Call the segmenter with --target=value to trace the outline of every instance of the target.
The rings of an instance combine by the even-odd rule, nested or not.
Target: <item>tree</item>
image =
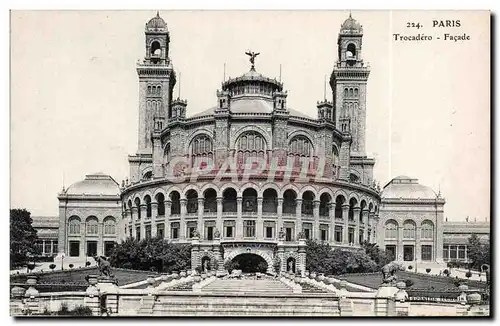
[[[380,249],[378,245],[373,243],[369,243],[365,240],[362,244],[362,246],[368,256],[376,263],[378,267],[382,267],[390,262],[394,260],[394,258],[391,253]]]
[[[490,264],[490,243],[489,238],[487,244],[482,244],[479,237],[473,233],[468,240],[467,255],[470,261],[469,268],[476,270],[480,270],[482,264]]]
[[[17,267],[24,264],[30,255],[36,255],[40,253],[36,245],[38,239],[37,232],[32,225],[31,213],[25,209],[10,209],[10,264],[11,268]]]
[[[69,264],[69,268],[71,269],[75,266],[73,264]]]
[[[54,264],[50,264],[49,267],[52,271],[53,270],[56,268],[56,265]]]
[[[431,272],[431,268],[426,268],[426,272],[429,274]]]
[[[173,244],[162,238],[156,237],[157,238],[146,239],[139,241],[129,238],[114,247],[111,252],[109,259],[110,263],[113,267],[117,267],[140,270],[151,270],[153,267],[155,271],[164,272],[170,272],[191,269],[191,245],[187,244]]]
[[[465,275],[469,280],[472,275],[471,271],[467,271]]]
[[[306,269],[318,273],[339,275],[337,274],[372,272],[379,270],[377,263],[363,250],[349,251],[341,249],[333,249],[327,244],[320,243],[313,240],[308,240],[306,248]]]

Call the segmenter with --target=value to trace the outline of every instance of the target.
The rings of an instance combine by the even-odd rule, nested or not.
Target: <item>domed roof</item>
[[[66,191],[66,195],[99,195],[120,196],[120,189],[118,184],[111,176],[101,173],[92,174],[86,175],[84,180],[75,183],[68,187]]]
[[[356,20],[352,18],[351,14],[349,14],[349,17],[342,23],[340,32],[357,33],[361,33],[363,30],[361,24],[359,24]]]
[[[159,12],[157,12],[157,15],[151,19],[150,19],[146,25],[146,29],[148,30],[157,31],[165,30],[167,29],[167,25],[165,21],[159,16]]]
[[[381,196],[382,198],[399,199],[435,199],[437,195],[432,188],[418,183],[418,179],[414,179],[406,176],[398,176],[390,181],[384,188]]]

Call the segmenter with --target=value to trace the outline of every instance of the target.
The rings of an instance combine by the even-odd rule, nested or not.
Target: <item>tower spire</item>
[[[324,99],[326,102],[326,75],[324,75]]]
[[[281,82],[282,76],[282,64],[280,64],[279,75],[279,82]]]
[[[179,72],[179,82],[178,93],[178,97],[180,100],[181,88],[181,72]]]

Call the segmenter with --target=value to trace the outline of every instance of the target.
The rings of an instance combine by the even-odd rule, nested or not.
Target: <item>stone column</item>
[[[312,239],[316,239],[318,240],[320,239],[319,220],[320,216],[319,215],[319,211],[320,201],[318,200],[314,200],[313,203],[313,219],[314,217],[313,229],[312,236],[311,234]]]
[[[300,271],[301,275],[301,277],[305,277],[306,261],[306,240],[304,239],[299,239],[298,250],[298,260],[296,263],[296,272]]]
[[[277,206],[277,223],[275,232],[276,234],[277,235],[279,231],[283,226],[282,216],[283,206],[283,198],[277,198],[278,205]]]
[[[333,202],[328,204],[329,214],[329,222],[330,220],[329,229],[329,243],[333,244],[334,242],[335,244],[335,211],[336,203]]]
[[[235,225],[235,237],[238,238],[242,238],[243,236],[243,230],[242,211],[242,197],[237,197],[237,217]]]
[[[349,244],[348,233],[349,228],[348,219],[349,208],[349,204],[345,204],[343,205],[342,206],[342,216],[344,223],[343,237],[342,242],[347,245]]]
[[[361,209],[360,207],[355,207],[353,208],[354,214],[355,227],[354,238],[354,245],[358,245],[359,243],[359,238],[360,222],[359,218]]]
[[[131,212],[132,230],[132,238],[136,239],[136,227],[135,223],[136,223],[138,215],[138,210],[135,206],[131,208]]]
[[[45,254],[45,240],[42,240],[42,254]]]
[[[80,225],[80,248],[79,257],[85,257],[86,255],[86,230],[86,225],[85,221],[82,221]]]
[[[419,226],[416,227],[415,244],[415,248],[414,253],[415,255],[414,260],[417,261],[421,261],[421,227]],[[432,260],[435,260],[435,258],[433,255]]]
[[[284,256],[284,246],[283,239],[279,239],[278,242],[278,257],[280,260],[280,272],[286,272],[286,262]]]
[[[263,199],[262,197],[258,197],[257,200],[257,215],[258,215],[256,223],[256,238],[259,239],[263,239],[263,212],[262,214]]]
[[[216,198],[217,204],[217,215],[216,213],[217,219],[221,219],[223,214],[223,199],[222,197],[218,197]]]
[[[103,222],[98,222],[98,234],[97,251],[97,255],[103,256],[104,254],[104,236],[103,238],[104,231],[104,227]]]
[[[187,199],[180,199],[180,240],[182,241],[186,239],[186,223],[185,218],[187,210],[186,203],[187,205]]]
[[[171,210],[172,202],[170,200],[166,200],[165,203],[165,217],[166,219],[164,220],[168,221],[168,219],[172,214],[171,215]]]
[[[142,205],[140,206],[141,216],[140,222],[141,232],[141,239],[145,239],[145,233],[146,235],[145,228],[144,222],[146,217],[146,212],[147,208],[146,205]]]
[[[41,312],[39,298],[39,291],[35,288],[37,283],[37,277],[35,276],[27,276],[27,280],[26,283],[28,287],[24,294],[26,301],[25,305],[30,314],[33,315],[39,314]]]
[[[366,239],[366,233],[368,229],[370,224],[369,223],[369,211],[366,209],[365,209],[361,211],[363,222],[362,226],[363,226],[365,230],[364,235],[365,233],[364,238],[365,239],[369,241],[369,239]]]
[[[203,222],[204,206],[204,198],[198,198],[198,214],[197,229],[200,234],[201,234],[203,226]]]
[[[375,243],[375,235],[374,237],[375,232],[375,228],[374,213],[372,212],[369,213],[369,217],[368,219],[369,223],[368,224],[371,231],[370,234],[370,238],[366,240],[369,241],[371,243]]]
[[[196,237],[196,236],[192,238],[191,245],[192,243],[191,252],[191,269],[194,273],[196,267],[199,266],[200,263],[199,258],[199,250],[200,252],[199,243],[199,237]]]
[[[296,198],[296,212],[295,233],[292,238],[292,241],[295,241],[294,237],[296,237],[302,229],[302,220],[301,216],[302,206],[302,199],[298,198],[297,200]]]
[[[398,228],[398,232],[397,239],[398,239],[397,244],[397,259],[398,261],[402,261],[404,260],[403,245],[403,226],[399,226]]]
[[[154,203],[151,203],[152,216],[151,221],[151,235],[154,239],[157,235],[156,219],[158,216],[157,211],[158,203],[156,202],[152,202]]]

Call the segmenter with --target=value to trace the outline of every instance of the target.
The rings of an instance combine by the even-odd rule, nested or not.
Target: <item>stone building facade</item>
[[[305,254],[301,246],[307,238],[330,242],[333,246],[356,247],[364,240],[374,241],[378,217],[379,195],[373,180],[373,159],[365,155],[366,84],[369,72],[361,57],[363,29],[351,16],[343,23],[338,38],[338,58],[329,81],[334,94],[332,99],[318,102],[318,115],[315,119],[287,106],[287,93],[281,82],[258,73],[255,67],[255,54],[251,53],[251,69],[239,77],[224,81],[217,93],[216,106],[188,118],[186,100],[172,98],[172,90],[176,82],[174,70],[169,55],[169,34],[166,23],[157,15],[146,24],[145,35],[146,41],[145,58],[137,67],[140,87],[139,100],[139,137],[137,154],[129,156],[130,179],[121,190],[123,205],[123,219],[129,227],[125,235],[141,239],[160,235],[174,242],[194,243],[193,263],[199,265],[205,256],[220,263],[246,253],[258,255],[267,263],[269,269],[278,256],[283,268],[303,268]]]
[[[409,264],[422,263],[442,262],[444,206],[445,201],[439,193],[435,193],[432,189],[424,185],[419,184],[417,179],[404,176],[399,176],[390,181],[383,189],[381,196],[381,218],[378,227],[380,236],[378,240],[379,246],[392,253],[396,260]]]
[[[279,257],[281,270],[305,270],[305,240],[314,239],[353,251],[364,241],[375,243],[394,253],[397,260],[441,262],[443,257],[443,219],[444,199],[414,179],[406,177],[394,178],[381,192],[373,178],[374,159],[367,156],[365,146],[367,80],[370,72],[362,57],[363,27],[350,16],[342,24],[337,40],[337,53],[332,53],[333,69],[330,80],[333,98],[317,101],[317,117],[310,117],[287,106],[287,93],[280,81],[259,74],[255,66],[256,53],[248,52],[251,63],[250,70],[238,77],[223,81],[221,88],[216,93],[215,106],[191,116],[187,116],[187,100],[172,97],[176,76],[169,54],[170,36],[166,22],[158,15],[145,24],[145,59],[137,65],[139,92],[138,150],[134,155],[129,155],[130,177],[120,185],[108,175],[92,174],[59,193],[58,252],[62,255],[77,257],[107,254],[114,244],[128,238],[143,239],[159,236],[175,243],[192,243],[192,268],[208,264],[221,269],[224,262],[250,256],[259,258],[270,271]]]

